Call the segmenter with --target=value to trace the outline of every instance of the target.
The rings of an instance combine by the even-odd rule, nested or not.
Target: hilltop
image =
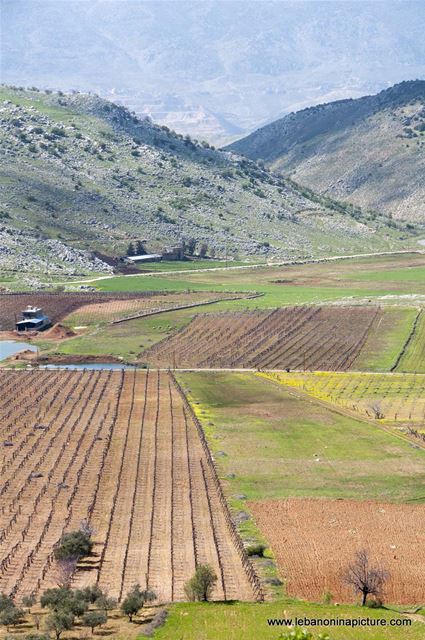
[[[2,176],[0,180],[0,267],[4,270],[71,274],[112,269],[93,255],[94,250],[111,256],[124,252],[130,239],[146,239],[148,249],[156,250],[188,238],[207,244],[209,256],[237,255],[257,259],[268,257],[304,257],[398,248],[408,243],[412,229],[396,224],[387,218],[371,214],[324,199],[272,173],[256,162],[193,140],[145,119],[141,120],[125,108],[93,95],[55,93],[4,87],[0,91],[0,145],[2,158]]]
[[[375,95],[323,104],[290,114],[256,131],[249,136],[233,144],[229,148],[252,159],[262,159],[274,170],[288,174],[295,180],[325,195],[388,214],[401,219],[425,222],[423,174],[425,170],[425,81],[416,80],[398,84]]]

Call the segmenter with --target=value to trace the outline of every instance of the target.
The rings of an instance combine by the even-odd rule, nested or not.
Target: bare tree
[[[91,538],[96,532],[87,519],[83,519],[80,524],[79,531],[80,531],[88,537]]]
[[[383,419],[384,417],[384,413],[383,415],[379,402],[378,404],[377,402],[370,405],[370,409],[372,410],[374,418],[377,419]]]
[[[370,566],[369,555],[367,550],[356,551],[355,560],[349,564],[343,575],[344,582],[354,588],[355,591],[362,594],[362,607],[366,604],[368,594],[377,597],[382,595],[385,582],[390,578],[390,573],[380,566]]]
[[[57,560],[56,575],[56,582],[59,587],[68,589],[71,586],[72,576],[76,568],[77,562],[77,558],[69,558],[65,559]]]

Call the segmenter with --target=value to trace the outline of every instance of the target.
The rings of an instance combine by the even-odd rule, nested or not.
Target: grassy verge
[[[269,625],[267,620],[275,618],[303,618],[327,620],[334,618],[356,619],[362,617],[374,620],[385,620],[386,626],[375,627],[371,625],[354,628],[348,626],[330,627],[324,624],[309,628],[316,638],[319,633],[327,632],[332,640],[419,640],[423,638],[424,626],[423,622],[412,622],[411,626],[392,626],[392,624],[402,624],[403,618],[395,612],[383,610],[365,610],[355,606],[336,606],[287,601],[259,604],[247,603],[211,604],[207,603],[185,604],[178,604],[171,607],[165,625],[154,633],[154,640],[277,640],[283,632],[284,628]]]

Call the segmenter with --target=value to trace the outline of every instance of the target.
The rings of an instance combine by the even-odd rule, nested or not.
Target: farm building
[[[28,305],[26,309],[22,311],[22,319],[16,323],[16,331],[38,330],[42,330],[48,328],[51,324],[50,319],[44,314],[42,308]]]
[[[129,263],[150,262],[157,262],[162,260],[162,255],[160,254],[143,254],[145,255],[126,256],[126,261],[131,262]]]

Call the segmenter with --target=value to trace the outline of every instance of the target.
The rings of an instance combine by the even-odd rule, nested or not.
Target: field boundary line
[[[173,372],[169,369],[168,373],[178,392],[181,396],[190,416],[191,416],[195,425],[203,448],[206,456],[206,460],[211,470],[212,478],[214,482],[223,511],[230,535],[234,543],[241,560],[241,562],[251,586],[256,600],[259,601],[264,601],[264,593],[260,581],[250,560],[236,526],[233,521],[228,505],[217,471],[203,428],[181,386],[177,380]]]
[[[393,366],[391,367],[390,372],[395,372],[401,361],[406,353],[409,346],[415,337],[419,321],[423,313],[421,308],[417,313],[408,336],[405,341],[400,352],[397,357],[395,362]]]
[[[251,295],[242,295],[226,298],[219,298],[211,300],[197,302],[179,306],[155,310],[150,312],[145,312],[128,317],[115,320],[108,323],[111,325],[118,324],[132,320],[157,315],[168,312],[181,310],[198,307],[199,306],[205,306],[228,301],[242,300],[246,299],[249,300],[264,296],[264,293],[258,293]]]

